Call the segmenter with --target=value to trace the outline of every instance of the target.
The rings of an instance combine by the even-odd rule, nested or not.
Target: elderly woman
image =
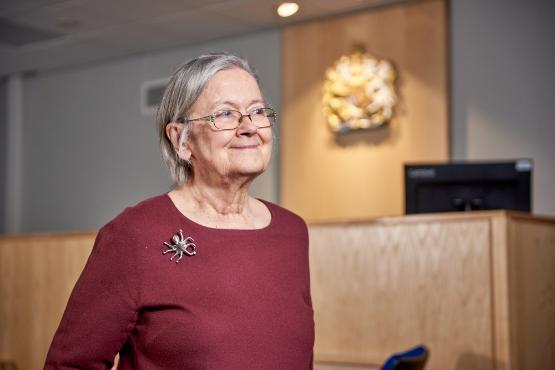
[[[46,359],[45,369],[109,369],[119,352],[119,369],[312,369],[314,330],[309,281],[307,227],[300,217],[274,204],[251,197],[248,192],[253,180],[267,168],[272,153],[272,127],[276,118],[274,110],[268,107],[260,91],[257,77],[246,61],[234,55],[221,53],[200,56],[183,65],[173,75],[165,92],[156,118],[162,152],[176,186],[169,192],[146,200],[125,210],[100,230],[91,255],[74,289]]]

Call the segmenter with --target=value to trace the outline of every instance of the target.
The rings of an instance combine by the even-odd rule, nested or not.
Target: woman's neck
[[[245,214],[249,211],[249,199],[248,190],[253,179],[234,179],[226,178],[225,181],[214,182],[214,179],[207,179],[211,181],[205,181],[199,176],[197,177],[190,177],[186,183],[174,189],[175,194],[179,200],[187,203],[189,210],[213,215],[214,216],[229,216]]]
[[[186,216],[196,222],[203,225],[216,228],[258,229],[267,226],[271,219],[271,215],[265,205],[249,196],[247,189],[252,181],[242,184],[233,184],[220,185],[216,187],[190,179],[187,183],[172,190],[169,195],[177,208]]]
[[[224,187],[211,187],[206,184],[201,185],[195,182],[191,182],[184,185],[182,189],[183,195],[188,196],[188,200],[193,202],[198,210],[206,211],[221,215],[244,214],[247,210],[249,197],[247,186],[233,186],[230,184]]]

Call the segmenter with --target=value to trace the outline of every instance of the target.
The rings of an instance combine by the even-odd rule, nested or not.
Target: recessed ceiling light
[[[279,16],[284,17],[288,17],[294,14],[298,11],[299,7],[298,3],[292,2],[283,2],[285,3],[281,3],[277,9],[277,12]]]

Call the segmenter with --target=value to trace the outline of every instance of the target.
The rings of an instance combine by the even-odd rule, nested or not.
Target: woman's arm
[[[118,225],[117,221],[113,221],[100,230],[91,254],[82,273],[73,290],[58,329],[54,337],[46,359],[45,369],[111,369],[114,358],[127,340],[135,325],[138,314],[138,286],[135,259],[136,251],[133,233]]]

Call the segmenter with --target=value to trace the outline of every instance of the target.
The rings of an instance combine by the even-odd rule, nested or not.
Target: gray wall
[[[6,191],[6,169],[7,159],[6,142],[7,110],[7,85],[5,79],[0,78],[0,233],[5,232],[5,215],[6,203],[5,199]]]
[[[255,66],[261,77],[261,84],[268,100],[279,110],[279,31],[274,31],[216,41],[182,49],[134,57],[107,63],[49,72],[26,78],[24,82],[24,121],[23,188],[21,232],[95,229],[111,219],[125,207],[148,197],[167,191],[171,184],[168,174],[159,153],[152,115],[142,115],[140,108],[140,90],[142,82],[166,77],[181,63],[203,52],[225,50],[245,56]],[[275,161],[253,187],[253,195],[277,201],[277,168]]]
[[[480,159],[532,158],[535,163],[533,186],[533,209],[535,213],[555,215],[555,36],[555,0],[535,0],[531,1],[515,0],[453,0],[451,4],[452,62],[452,154],[455,159]]]

